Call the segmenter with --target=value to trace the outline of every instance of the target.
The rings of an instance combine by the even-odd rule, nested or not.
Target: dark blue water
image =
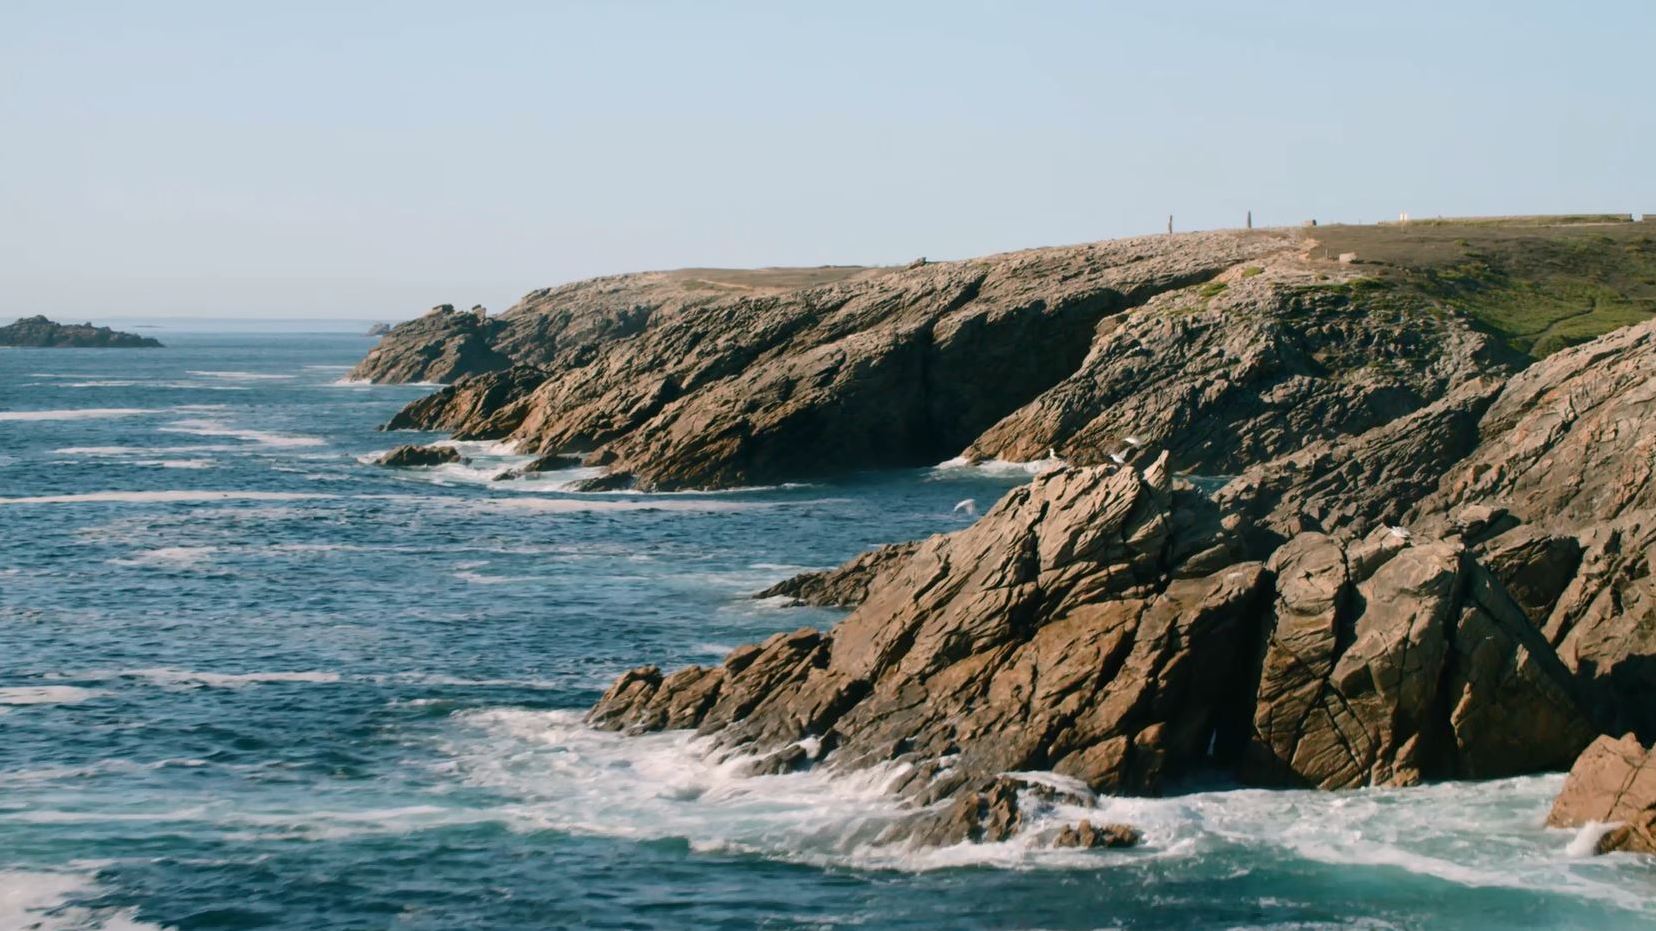
[[[1656,873],[1636,858],[1582,858],[1574,835],[1540,826],[1558,777],[1341,794],[1218,791],[1165,800],[1107,800],[1089,816],[1137,823],[1148,842],[1132,852],[1046,852],[1020,842],[928,852],[881,849],[868,840],[895,811],[878,774],[835,781],[810,773],[752,779],[709,764],[685,734],[625,739],[581,728],[578,714],[616,673],[636,663],[715,662],[729,647],[801,625],[831,625],[835,613],[755,602],[746,595],[804,567],[832,566],[867,546],[962,526],[961,499],[987,504],[1025,474],[948,468],[857,477],[840,483],[705,495],[568,494],[557,489],[574,475],[495,483],[489,477],[519,459],[485,444],[465,444],[473,464],[399,473],[360,460],[401,440],[374,428],[425,388],[336,385],[372,341],[352,336],[167,333],[161,351],[0,350],[0,928],[548,929],[553,928],[1631,927],[1656,922]]]

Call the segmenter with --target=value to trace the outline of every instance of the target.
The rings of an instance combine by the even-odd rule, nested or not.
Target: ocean
[[[344,333],[256,333],[202,325],[157,331],[165,350],[0,350],[0,929],[1083,928],[1611,928],[1656,926],[1656,873],[1634,856],[1588,857],[1589,838],[1542,826],[1561,776],[1338,793],[1274,792],[1207,784],[1161,799],[1101,799],[1098,811],[1061,814],[1137,825],[1146,841],[1133,850],[1059,851],[1013,842],[925,851],[881,847],[874,838],[900,811],[882,787],[892,774],[748,776],[709,761],[688,733],[629,738],[584,728],[581,714],[616,674],[636,664],[716,663],[728,649],[786,629],[834,624],[840,613],[752,599],[751,593],[803,569],[832,566],[870,546],[964,527],[966,498],[983,508],[1029,474],[1019,467],[947,467],[848,476],[841,481],[704,494],[578,494],[562,490],[580,471],[502,482],[492,476],[527,458],[490,443],[460,443],[471,464],[391,471],[366,461],[396,443],[441,440],[442,435],[377,433],[376,426],[430,387],[349,385],[341,378],[374,341]]]

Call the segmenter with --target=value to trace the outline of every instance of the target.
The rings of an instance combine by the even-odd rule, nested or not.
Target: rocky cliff
[[[597,487],[721,487],[965,458],[1062,458],[1068,465],[1013,491],[968,529],[868,552],[836,570],[797,577],[763,593],[855,609],[833,631],[801,630],[736,650],[719,666],[629,671],[592,708],[592,724],[630,732],[695,727],[720,754],[760,770],[888,768],[916,815],[893,834],[929,844],[1006,837],[1024,824],[1023,807],[1059,796],[1165,792],[1214,774],[1254,785],[1341,788],[1565,769],[1601,733],[1656,739],[1656,367],[1656,321],[1639,323],[1535,361],[1512,351],[1483,292],[1480,318],[1459,312],[1443,268],[1405,267],[1407,235],[1369,235],[1391,251],[1374,264],[1320,261],[1317,241],[1282,231],[1146,238],[905,267],[618,276],[536,293],[499,318],[443,310],[393,330],[358,375],[452,380],[387,426],[451,430],[458,438],[514,440],[526,451],[607,468]],[[1504,281],[1555,244],[1530,232],[1503,245]],[[1113,827],[1066,833],[1066,844],[1127,838]],[[1620,244],[1575,236],[1570,254]],[[1640,314],[1642,292],[1618,305],[1617,315]],[[1548,341],[1572,341],[1551,322]]]
[[[1005,774],[1045,769],[1089,792],[1159,793],[1214,771],[1249,785],[1341,788],[1563,770],[1601,733],[1656,737],[1649,695],[1656,691],[1656,525],[1647,506],[1656,392],[1656,321],[1559,353],[1510,378],[1474,376],[1398,419],[1260,462],[1211,495],[1171,475],[1171,450],[1148,462],[1063,468],[1012,492],[969,529],[862,555],[841,569],[788,581],[772,593],[859,607],[831,632],[797,631],[733,653],[723,666],[664,674],[650,666],[623,675],[590,713],[594,725],[633,731],[692,726],[712,736],[717,751],[761,769],[893,767],[917,814],[897,833],[923,843],[1004,837],[1025,822],[1019,806],[1041,802]]]
[[[829,282],[781,288],[762,276],[740,286],[664,273],[603,279],[536,294],[497,319],[440,310],[396,329],[355,373],[376,380],[473,377],[399,414],[392,426],[451,429],[461,437],[514,440],[527,452],[577,454],[610,471],[601,484],[657,489],[720,487],[811,478],[851,469],[929,464],[963,453],[973,458],[1036,458],[1053,449],[1076,463],[1098,463],[1153,447],[1170,451],[1174,469],[1225,474],[1316,441],[1361,432],[1427,405],[1471,377],[1511,371],[1515,359],[1463,317],[1406,301],[1372,313],[1361,274],[1304,258],[1305,242],[1291,233],[1212,234],[1127,240],[893,269],[847,270]],[[522,366],[544,374],[531,392]],[[475,398],[491,391],[499,398],[480,406]]]
[[[18,319],[11,325],[0,327],[0,346],[67,348],[159,348],[163,345],[157,339],[95,326],[90,323],[77,324],[58,324],[41,315]]]

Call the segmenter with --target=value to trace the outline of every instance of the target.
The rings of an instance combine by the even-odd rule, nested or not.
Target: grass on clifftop
[[[1656,315],[1656,221],[1545,226],[1532,221],[1507,223],[1480,220],[1467,222],[1439,221],[1401,225],[1320,227],[1310,234],[1319,242],[1315,256],[1356,252],[1358,268],[1399,289],[1465,312],[1516,349],[1536,358]]]

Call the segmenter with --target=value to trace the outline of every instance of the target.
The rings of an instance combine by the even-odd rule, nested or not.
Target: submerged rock
[[[1548,817],[1548,824],[1555,827],[1582,827],[1591,823],[1603,825],[1606,830],[1595,843],[1595,852],[1600,854],[1616,851],[1656,854],[1656,751],[1647,750],[1632,734],[1618,738],[1601,736],[1583,752],[1575,763]]]
[[[58,324],[41,315],[17,319],[13,324],[0,327],[0,346],[63,348],[161,348],[162,344],[156,339],[89,324]]]
[[[391,467],[427,467],[450,463],[466,461],[459,451],[452,446],[436,445],[421,445],[406,444],[397,447],[380,456],[375,462],[380,465]]]

